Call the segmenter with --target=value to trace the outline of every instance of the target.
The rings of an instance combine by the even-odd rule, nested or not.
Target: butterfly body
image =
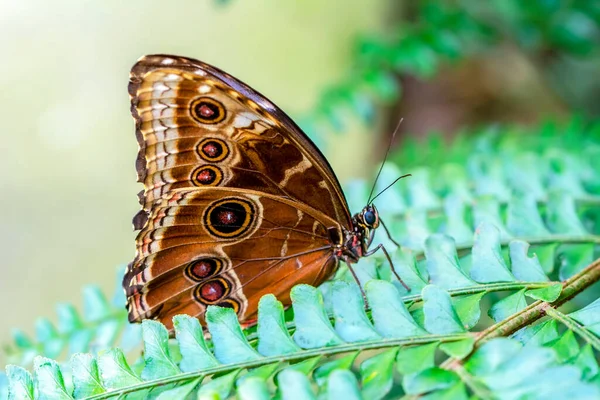
[[[139,181],[144,184],[144,190],[138,195],[142,209],[133,219],[134,227],[140,231],[136,239],[136,256],[128,267],[123,282],[131,322],[153,317],[171,328],[173,315],[188,314],[202,319],[207,306],[218,305],[233,308],[242,322],[255,320],[259,300],[262,295],[273,292],[284,304],[289,304],[289,290],[298,283],[318,285],[333,274],[341,261],[351,264],[381,248],[369,249],[380,220],[374,206],[370,205],[351,217],[341,186],[324,156],[288,116],[263,96],[228,74],[198,60],[168,55],[153,55],[141,58],[132,69],[129,88],[139,150],[136,166]]]

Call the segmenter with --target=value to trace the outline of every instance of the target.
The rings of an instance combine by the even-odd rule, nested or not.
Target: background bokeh
[[[324,150],[341,179],[368,175],[385,150],[387,139],[400,117],[404,117],[398,146],[409,136],[418,137],[434,129],[449,137],[465,126],[499,122],[535,123],[546,117],[565,118],[576,112],[595,116],[600,108],[600,82],[597,56],[599,9],[596,2],[533,1],[501,0],[482,2],[359,0],[284,2],[277,0],[231,1],[85,1],[0,1],[0,72],[2,123],[0,255],[0,304],[4,304],[0,328],[0,343],[7,342],[12,326],[31,331],[36,316],[52,315],[55,302],[79,302],[82,285],[97,282],[107,293],[113,290],[117,266],[127,263],[135,252],[131,218],[139,208],[135,194],[142,188],[135,181],[134,159],[137,151],[126,88],[130,66],[144,53],[171,53],[197,58],[220,67],[263,93],[300,122]],[[351,104],[341,112],[335,106],[339,103]],[[362,97],[362,92],[375,96],[373,102]],[[445,3],[460,7],[448,10]]]
[[[135,196],[142,186],[136,182],[134,165],[137,149],[127,92],[128,71],[139,57],[148,53],[171,53],[197,58],[216,65],[255,87],[291,114],[299,114],[313,107],[322,87],[344,74],[352,52],[351,41],[361,31],[378,32],[385,26],[390,6],[386,1],[359,0],[324,2],[313,0],[299,4],[274,0],[244,1],[221,5],[210,1],[183,0],[172,4],[161,1],[55,1],[0,1],[0,73],[2,124],[0,253],[0,301],[3,310],[0,322],[0,344],[8,341],[11,327],[22,327],[31,333],[36,315],[53,315],[56,302],[80,302],[82,285],[95,282],[108,292],[113,290],[117,266],[129,262],[134,253],[134,235],[130,220],[140,207]]]

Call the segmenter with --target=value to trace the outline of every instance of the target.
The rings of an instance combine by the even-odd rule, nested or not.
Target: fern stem
[[[460,363],[453,371],[460,377],[462,381],[470,390],[474,395],[481,399],[485,400],[489,399],[491,400],[495,398],[490,390],[469,373]]]
[[[146,381],[138,384],[129,386],[93,396],[88,397],[89,400],[107,399],[156,387],[175,383],[179,383],[216,374],[226,373],[238,369],[250,369],[273,363],[300,361],[308,358],[320,356],[324,357],[342,353],[389,348],[405,345],[411,345],[438,342],[452,342],[474,337],[468,333],[463,334],[445,335],[431,335],[422,337],[405,339],[383,339],[366,342],[354,343],[349,343],[330,347],[305,350],[295,353],[277,356],[265,357],[257,360],[220,366],[199,371],[183,373],[163,378]]]
[[[552,307],[545,309],[546,314],[556,320],[560,322],[566,326],[571,330],[576,333],[592,346],[598,351],[600,351],[600,339],[586,329],[579,323],[572,318],[566,315]]]
[[[506,337],[523,328],[530,325],[546,315],[551,308],[555,309],[591,285],[600,280],[600,257],[580,272],[563,282],[563,289],[558,299],[551,303],[540,301],[536,301],[519,312],[479,333],[475,341],[472,352],[462,360],[467,358],[484,343],[494,338],[501,337]],[[442,368],[454,370],[460,366],[461,360],[450,358],[441,364]]]
[[[532,289],[543,288],[554,285],[558,282],[504,282],[485,284],[481,284],[471,287],[466,287],[455,289],[447,289],[446,291],[452,296],[470,295],[484,292],[486,293],[502,291],[518,291],[524,289]],[[419,293],[418,295],[403,296],[403,300],[405,303],[410,302],[418,302],[422,301],[422,297]]]

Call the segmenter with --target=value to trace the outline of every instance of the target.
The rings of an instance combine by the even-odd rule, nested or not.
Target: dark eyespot
[[[226,112],[224,106],[216,100],[209,97],[200,97],[194,100],[193,100],[190,106],[190,112],[193,119],[202,124],[215,124],[224,120],[226,116]]]
[[[376,217],[373,211],[367,211],[363,214],[364,220],[368,225],[373,225],[376,221]]]
[[[253,228],[253,224],[257,221],[257,217],[254,205],[246,199],[240,198],[226,198],[217,201],[209,205],[203,216],[203,223],[211,235],[221,238],[241,238]]]

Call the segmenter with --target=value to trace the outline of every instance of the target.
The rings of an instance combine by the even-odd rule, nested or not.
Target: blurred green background
[[[600,110],[600,84],[598,48],[599,1],[523,0],[464,1],[352,0],[285,2],[277,0],[233,1],[78,1],[0,1],[0,81],[3,91],[0,102],[2,112],[1,245],[0,303],[4,305],[0,328],[0,344],[8,341],[12,326],[32,331],[35,317],[52,315],[56,302],[79,303],[82,285],[97,282],[108,294],[113,290],[117,266],[127,263],[135,254],[131,218],[138,209],[134,162],[137,150],[127,93],[128,70],[139,57],[148,53],[170,53],[202,59],[232,74],[266,95],[299,122],[323,149],[341,179],[369,175],[383,154],[390,134],[400,117],[404,119],[396,146],[402,146],[409,137],[417,138],[433,130],[448,138],[466,126],[500,122],[533,124],[549,116],[559,120],[577,112],[595,117]]]

